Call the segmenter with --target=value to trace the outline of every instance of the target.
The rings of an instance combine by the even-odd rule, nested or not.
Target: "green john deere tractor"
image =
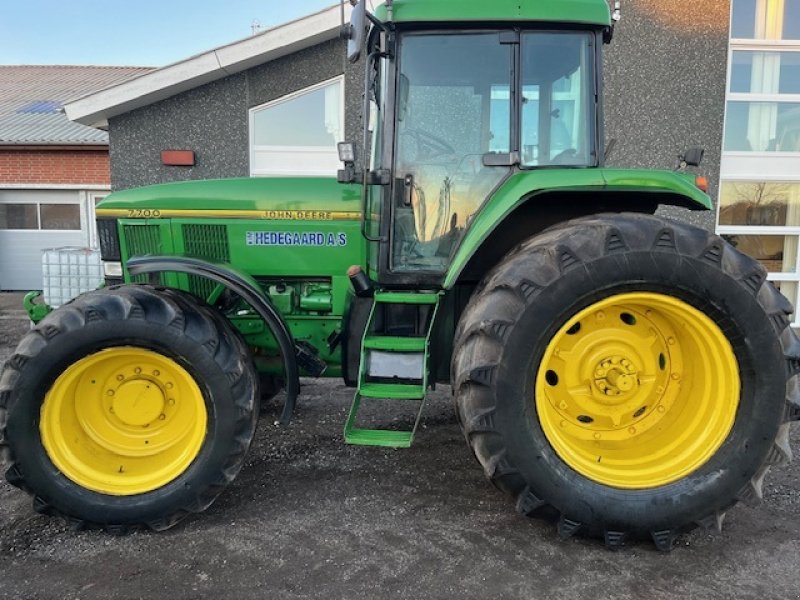
[[[630,538],[651,537],[659,549],[669,550],[676,535],[698,525],[720,527],[726,511],[739,500],[758,499],[768,467],[789,458],[789,422],[799,418],[800,343],[788,323],[793,308],[766,279],[765,269],[712,233],[653,215],[660,204],[707,211],[713,207],[700,178],[685,172],[686,164],[698,165],[699,151],[688,152],[678,172],[606,169],[600,87],[601,50],[611,39],[615,17],[605,0],[395,0],[369,14],[361,0],[346,31],[351,61],[365,49],[364,143],[339,145],[344,167],[337,178],[198,180],[112,193],[96,210],[107,284],[45,315],[21,342],[0,377],[0,442],[6,451],[8,481],[32,494],[36,511],[63,516],[75,525],[122,531],[143,526],[160,530],[208,507],[239,472],[256,428],[259,398],[286,389],[281,422],[290,422],[302,376],[339,376],[356,391],[343,438],[352,445],[408,447],[417,424],[401,430],[365,426],[358,409],[384,399],[422,403],[429,386],[448,382],[465,439],[494,485],[513,498],[520,513],[557,519],[559,534],[599,536],[612,548]]]

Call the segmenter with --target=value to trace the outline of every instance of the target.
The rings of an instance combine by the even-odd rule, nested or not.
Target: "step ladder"
[[[410,447],[419,423],[428,386],[430,333],[439,305],[440,294],[435,292],[428,293],[379,291],[374,293],[374,299],[361,347],[358,387],[344,429],[345,442],[349,444],[401,448]],[[367,429],[356,426],[357,414],[364,403],[377,400],[404,400],[420,402],[412,430]],[[376,317],[386,305],[408,305],[431,308],[422,334],[400,335],[374,333]],[[382,371],[389,365],[398,373],[388,378]],[[376,377],[372,369],[377,369],[380,377]]]

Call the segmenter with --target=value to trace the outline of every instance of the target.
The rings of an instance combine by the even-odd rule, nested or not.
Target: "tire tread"
[[[32,494],[34,511],[61,517],[71,525],[81,528],[102,529],[111,534],[120,535],[137,529],[148,528],[159,531],[170,528],[189,515],[205,510],[233,480],[240,470],[254,435],[258,413],[253,409],[258,383],[248,349],[242,337],[220,313],[198,301],[194,296],[182,291],[150,285],[124,285],[90,292],[78,297],[49,315],[23,338],[12,357],[7,361],[0,377],[0,449],[7,458],[6,479],[10,484]],[[128,523],[93,521],[78,518],[55,509],[51,503],[37,495],[25,479],[24,469],[8,445],[5,430],[8,411],[15,383],[29,360],[34,360],[46,346],[58,343],[59,337],[96,320],[141,320],[176,329],[205,349],[227,375],[238,409],[234,426],[236,443],[231,445],[231,450],[214,482],[197,491],[192,501],[171,510],[170,514],[145,522]]]
[[[514,496],[518,511],[529,514],[547,505],[546,499],[540,499],[521,481],[509,488],[507,481],[502,487],[494,480],[515,469],[508,461],[501,434],[495,429],[493,417],[499,402],[491,383],[503,360],[502,344],[525,307],[533,302],[542,286],[535,282],[552,282],[553,275],[578,268],[602,255],[612,255],[631,250],[667,252],[690,257],[713,264],[755,296],[769,317],[775,332],[779,335],[787,366],[786,421],[763,465],[737,496],[738,500],[757,502],[763,497],[762,484],[770,466],[792,459],[788,443],[788,420],[800,420],[800,339],[790,326],[791,305],[766,278],[766,271],[760,264],[735,249],[718,236],[676,221],[640,214],[609,214],[582,218],[555,226],[515,248],[488,274],[468,303],[457,326],[451,369],[456,408],[466,439],[490,480]],[[721,529],[727,507],[713,509],[696,523],[678,524],[668,530],[653,531],[650,535],[657,548],[663,551],[671,549],[676,535],[697,525]],[[567,538],[586,527],[561,513],[557,527],[558,537]],[[607,547],[617,547],[629,532],[606,530],[602,530]],[[527,510],[528,505],[535,505],[535,510]]]

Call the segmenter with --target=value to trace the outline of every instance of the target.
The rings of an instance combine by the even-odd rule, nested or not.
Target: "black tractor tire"
[[[0,448],[5,452],[7,481],[33,495],[33,508],[40,513],[64,517],[75,529],[98,528],[118,534],[142,528],[165,531],[190,514],[204,511],[239,473],[254,435],[257,419],[258,377],[242,337],[218,312],[191,295],[179,291],[143,285],[128,285],[88,292],[51,313],[23,338],[0,375]],[[122,347],[154,352],[182,367],[195,382],[200,393],[193,396],[196,406],[205,406],[206,420],[205,434],[198,428],[199,451],[184,470],[157,489],[126,495],[95,491],[66,477],[54,464],[44,445],[40,422],[44,399],[56,380],[74,363],[103,351]]]
[[[560,538],[576,534],[602,538],[612,550],[631,539],[651,538],[661,551],[671,550],[676,536],[697,526],[721,529],[725,513],[739,500],[757,502],[761,499],[763,478],[771,465],[790,460],[789,422],[800,418],[800,341],[790,326],[791,305],[766,278],[766,269],[718,236],[683,223],[641,214],[607,214],[573,220],[537,235],[510,252],[481,282],[461,317],[456,333],[451,375],[456,409],[467,441],[490,481],[515,499],[518,513],[556,519]],[[560,457],[546,436],[535,401],[536,377],[547,347],[553,338],[581,311],[618,293],[651,292],[679,299],[710,317],[731,344],[740,375],[740,394],[733,425],[716,452],[701,466],[679,480],[641,490],[607,485],[581,474]]]

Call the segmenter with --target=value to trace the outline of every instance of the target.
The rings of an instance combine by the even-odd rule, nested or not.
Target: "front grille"
[[[162,244],[160,227],[157,225],[125,225],[123,228],[123,233],[127,249],[128,258],[162,254]],[[150,279],[150,275],[145,274],[132,277],[131,280],[136,283],[147,283]],[[160,274],[157,281],[162,282]]]
[[[216,262],[230,262],[230,257],[227,227],[223,225],[183,224],[182,231],[185,254],[192,257],[200,258]],[[214,282],[198,276],[189,275],[189,291],[202,298],[209,298],[216,286]]]
[[[158,225],[124,225],[124,233],[129,257],[134,257],[160,254],[162,250],[162,246],[160,233]]]

